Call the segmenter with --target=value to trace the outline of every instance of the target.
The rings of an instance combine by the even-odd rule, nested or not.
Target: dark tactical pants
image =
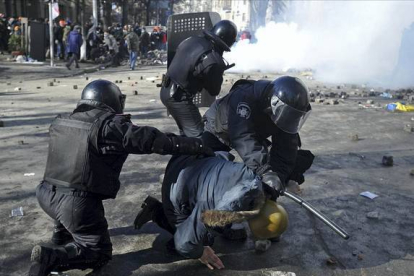
[[[84,192],[67,189],[57,189],[46,182],[42,182],[36,189],[36,195],[40,206],[51,218],[58,221],[67,229],[74,239],[73,243],[77,249],[75,255],[70,258],[89,263],[96,261],[110,260],[112,256],[112,246],[108,230],[108,225],[105,216],[103,204],[101,199],[91,196]]]
[[[161,99],[162,103],[166,106],[168,111],[172,116],[176,122],[181,134],[182,134],[188,137],[193,137],[200,138],[204,130],[204,126],[201,115],[197,106],[193,103],[192,99],[187,98],[184,94],[185,92],[178,88],[177,92],[173,95],[170,95],[171,86],[167,87],[163,87],[161,90]]]

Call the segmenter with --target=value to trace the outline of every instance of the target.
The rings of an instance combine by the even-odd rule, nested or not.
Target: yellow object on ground
[[[251,231],[255,238],[262,239],[267,239],[279,237],[282,233],[286,231],[288,224],[288,215],[285,209],[280,205],[275,202],[270,200],[266,200],[265,204],[261,209],[259,214],[253,218],[249,220],[249,224]]]
[[[396,110],[402,112],[414,112],[414,105],[405,105],[399,102],[395,103],[396,105]]]

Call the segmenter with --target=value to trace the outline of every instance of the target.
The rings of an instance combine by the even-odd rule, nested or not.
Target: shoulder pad
[[[241,79],[235,82],[230,90],[230,91],[234,89],[235,88],[237,88],[235,87],[239,85],[250,84],[254,84],[255,81],[253,80]]]

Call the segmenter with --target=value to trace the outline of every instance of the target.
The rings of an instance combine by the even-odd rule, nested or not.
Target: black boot
[[[73,237],[72,236],[69,232],[59,221],[55,221],[55,223],[52,237],[51,239],[52,243],[56,244],[57,245],[63,245],[73,241]]]
[[[29,272],[29,276],[48,276],[55,267],[60,264],[60,259],[55,249],[37,245],[32,249],[31,260],[31,266]]]
[[[153,220],[153,215],[157,210],[162,209],[162,203],[156,199],[150,196],[146,196],[148,197],[144,200],[144,202],[141,206],[142,209],[140,210],[135,219],[134,224],[135,229],[140,229],[143,225],[149,221]]]

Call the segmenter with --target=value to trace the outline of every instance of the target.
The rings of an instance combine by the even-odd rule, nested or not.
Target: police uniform
[[[183,41],[179,46],[166,74],[166,81],[164,81],[160,94],[162,102],[167,108],[169,112],[175,120],[181,132],[188,137],[200,137],[204,129],[200,113],[193,101],[194,95],[204,89],[212,96],[217,96],[220,92],[223,79],[223,72],[227,69],[227,65],[222,57],[223,51],[209,39],[204,36],[193,36]]]
[[[205,151],[198,139],[174,137],[166,135],[155,128],[147,126],[138,126],[131,123],[129,115],[118,115],[108,106],[94,102],[94,105],[80,104],[71,115],[59,115],[52,123],[50,127],[50,138],[48,158],[44,178],[36,190],[36,194],[41,207],[50,217],[56,220],[60,231],[67,231],[74,241],[54,250],[42,247],[46,253],[36,259],[40,272],[32,264],[30,275],[46,275],[51,268],[64,270],[92,268],[104,265],[112,257],[112,246],[109,235],[102,200],[115,198],[120,187],[119,175],[128,154],[149,154],[154,153],[165,154],[180,153],[193,154],[197,152]],[[41,247],[35,247],[31,255],[41,255],[34,252]]]
[[[297,159],[300,142],[299,134],[291,134],[283,131],[276,126],[269,115],[268,111],[272,94],[270,81],[262,80],[258,81],[246,80],[239,80],[233,86],[228,95],[215,101],[204,115],[205,127],[206,132],[203,135],[203,140],[211,147],[215,150],[229,150],[232,148],[236,150],[246,165],[260,176],[269,171],[275,172],[284,184],[290,179],[298,181],[302,184],[303,173],[310,165],[313,157],[309,151],[304,151],[299,154],[301,156],[305,155],[308,159],[311,158],[310,163],[304,163],[302,159]],[[271,142],[267,139],[271,136]],[[298,160],[301,165],[296,164]]]

